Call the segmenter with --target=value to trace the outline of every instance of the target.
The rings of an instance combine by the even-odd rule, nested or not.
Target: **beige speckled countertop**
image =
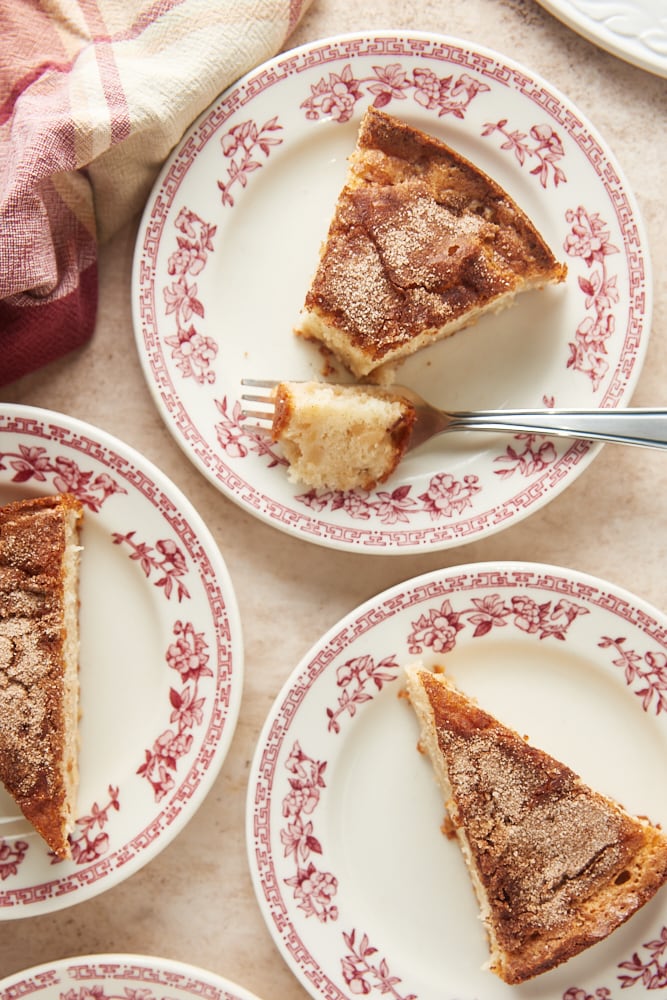
[[[186,459],[161,420],[140,371],[131,324],[130,275],[136,223],[102,249],[99,319],[95,336],[85,349],[0,391],[0,399],[62,410],[111,432],[148,456],[183,490],[211,528],[229,568],[238,599],[245,636],[245,692],[233,745],[214,787],[190,823],[161,854],[130,879],[94,899],[54,914],[1,923],[0,930],[0,977],[48,960],[87,954],[117,952],[160,955],[212,970],[265,998],[296,1000],[307,996],[275,948],[256,903],[249,876],[244,839],[244,809],[248,769],[260,728],[277,692],[300,658],[341,616],[386,587],[432,569],[469,561],[521,559],[566,565],[621,584],[657,606],[667,610],[667,583],[661,539],[667,520],[667,457],[656,452],[609,446],[567,491],[529,519],[484,541],[438,553],[390,558],[329,551],[279,532],[255,520],[212,487]],[[454,35],[503,52],[534,70],[567,95],[595,125],[619,160],[642,210],[654,266],[654,321],[648,356],[634,399],[636,405],[667,403],[667,273],[663,265],[664,234],[667,230],[667,81],[619,60],[580,37],[531,0],[370,0],[360,5],[341,0],[316,0],[288,44],[292,46],[335,33],[366,29],[408,28]]]

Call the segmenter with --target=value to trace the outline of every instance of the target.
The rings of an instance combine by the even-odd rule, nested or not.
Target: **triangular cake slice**
[[[17,501],[0,508],[0,780],[47,845],[60,858],[72,857],[68,837],[74,825],[78,782],[79,645],[78,618],[79,531],[83,507],[74,496],[62,495]]]
[[[667,879],[667,836],[646,820],[633,817],[611,799],[589,788],[573,770],[531,745],[460,692],[443,673],[434,673],[416,664],[406,669],[409,698],[421,725],[420,749],[429,755],[446,803],[447,811],[473,881],[489,941],[490,955],[489,968],[508,984],[517,984],[550,970],[608,936],[654,896]]]
[[[414,352],[474,322],[485,313],[509,306],[517,293],[564,280],[567,269],[555,257],[529,218],[500,186],[476,166],[442,142],[371,106],[363,117],[347,173],[296,332],[324,344],[359,379],[387,365],[374,379],[389,381],[396,363]]]

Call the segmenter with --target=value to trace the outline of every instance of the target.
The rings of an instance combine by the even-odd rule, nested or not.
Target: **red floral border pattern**
[[[287,466],[285,458],[274,447],[270,436],[248,430],[243,421],[241,403],[237,400],[231,404],[226,396],[221,400],[214,400],[221,418],[215,425],[215,431],[218,442],[223,451],[232,458],[244,458],[251,454],[265,457],[268,461],[269,468],[279,465]]]
[[[626,684],[631,687],[636,683],[642,685],[633,693],[642,700],[642,708],[646,713],[653,704],[657,715],[667,710],[667,655],[661,651],[647,651],[642,657],[638,652],[625,648],[626,637],[613,638],[604,635],[598,644],[600,648],[613,648],[619,656],[612,660],[613,665],[623,670]]]
[[[489,594],[481,598],[473,598],[472,606],[459,611],[453,610],[451,599],[445,599],[439,608],[432,608],[412,623],[413,628],[407,639],[410,654],[416,655],[428,648],[437,655],[449,652],[456,646],[458,633],[467,626],[472,626],[474,639],[483,636],[494,628],[505,627],[510,624],[523,632],[535,635],[541,640],[548,638],[564,640],[568,630],[578,616],[589,613],[587,608],[565,598],[555,601],[538,602],[526,595],[512,596],[509,604],[498,594]]]
[[[17,875],[19,867],[26,855],[30,845],[26,841],[18,840],[10,842],[4,839],[0,841],[0,880],[4,881],[12,876]]]
[[[202,273],[214,248],[212,240],[218,227],[207,223],[197,214],[186,208],[181,208],[174,223],[177,248],[168,256],[167,273],[174,279],[169,286],[162,288],[166,315],[173,314],[176,324],[175,334],[164,338],[165,343],[171,347],[171,356],[183,377],[192,379],[199,384],[212,384],[216,377],[212,365],[218,351],[218,346],[215,340],[202,334],[194,325],[193,317],[205,318],[205,308],[199,297],[197,282],[188,283],[187,276],[194,277]]]
[[[441,472],[432,477],[425,492],[413,497],[411,485],[401,485],[391,491],[380,490],[370,493],[360,490],[345,491],[312,489],[303,494],[297,495],[295,499],[318,513],[329,507],[330,511],[342,510],[352,519],[367,520],[372,517],[387,525],[409,522],[410,517],[426,511],[432,521],[463,514],[473,506],[472,498],[482,490],[478,475],[468,474],[459,480],[449,473]]]
[[[489,86],[465,72],[439,77],[429,68],[417,68],[407,73],[399,62],[385,66],[375,65],[371,76],[358,78],[353,75],[352,66],[348,62],[340,72],[330,72],[328,78],[322,77],[317,84],[311,86],[311,94],[299,105],[306,111],[306,119],[317,120],[326,117],[343,124],[351,119],[357,102],[364,97],[364,91],[373,96],[373,104],[379,108],[384,108],[393,100],[404,101],[410,94],[418,105],[426,109],[437,112],[439,117],[450,114],[462,120],[471,101],[481,92],[490,91]]]
[[[62,456],[51,459],[46,448],[39,446],[29,447],[19,444],[18,451],[0,453],[0,471],[5,471],[9,468],[15,472],[10,481],[17,483],[25,483],[30,481],[44,483],[51,479],[53,487],[58,493],[68,493],[77,497],[84,506],[95,512],[99,512],[103,504],[108,498],[116,493],[126,494],[127,490],[120,486],[118,482],[106,472],[93,477],[93,472],[86,472],[72,459]]]
[[[417,1000],[417,995],[411,993],[403,996],[395,989],[401,982],[400,978],[390,974],[388,963],[384,958],[376,960],[378,949],[371,945],[367,934],[361,934],[357,942],[356,931],[342,933],[348,952],[341,961],[343,977],[350,991],[355,995],[367,995],[377,989],[381,995],[389,996],[396,1000]]]
[[[124,985],[122,992],[106,991],[99,983],[92,986],[83,986],[78,989],[72,988],[60,993],[60,1000],[154,1000],[155,994],[144,987],[134,988]]]
[[[338,920],[338,908],[334,901],[338,888],[338,879],[330,872],[319,870],[312,858],[323,854],[322,846],[314,831],[312,816],[320,801],[321,792],[326,786],[324,778],[327,764],[304,754],[299,741],[295,741],[285,765],[288,774],[289,792],[283,797],[282,814],[286,822],[280,831],[280,837],[285,857],[293,856],[296,867],[296,874],[284,880],[291,889],[298,908],[308,917],[314,917],[322,923]],[[377,949],[371,946],[367,934],[361,935],[357,944],[356,931],[342,933],[348,952],[341,960],[342,976],[352,993],[365,996],[375,989],[398,1000],[416,1000],[416,995],[410,994],[403,997],[394,989],[402,980],[391,975],[385,959],[375,960]],[[382,686],[381,672],[367,669],[366,674]],[[384,679],[393,680],[395,675],[387,675]],[[359,700],[370,700],[370,695]]]
[[[217,228],[187,207],[182,207],[175,220],[176,248],[168,257],[167,270],[173,281],[162,289],[166,315],[173,315],[176,323],[175,333],[163,339],[171,349],[171,357],[183,377],[192,379],[201,386],[215,383],[216,373],[213,367],[218,351],[217,341],[201,332],[198,320],[205,320],[205,308],[200,298],[197,282],[189,281],[202,273],[214,248],[213,241]],[[234,126],[221,136],[220,144],[228,165],[226,181],[217,181],[223,206],[234,207],[234,200],[231,191],[236,183],[245,189],[250,174],[261,168],[262,164],[255,154],[259,150],[267,159],[273,147],[282,143],[282,139],[273,134],[283,129],[276,116],[260,127],[252,120],[245,121]]]
[[[202,633],[196,632],[193,625],[179,620],[173,626],[174,641],[169,647],[166,654],[167,665],[178,672],[183,683],[182,689],[170,688],[169,697],[172,709],[169,721],[175,725],[175,729],[167,729],[155,740],[151,750],[146,749],[144,763],[138,768],[137,773],[148,780],[153,787],[156,803],[175,788],[174,774],[178,766],[178,760],[190,751],[193,742],[192,731],[195,725],[202,725],[204,699],[199,696],[199,684],[202,678],[215,676],[208,665],[209,658],[208,645]]]
[[[619,968],[626,971],[618,977],[621,984],[621,988],[625,989],[640,984],[648,990],[664,989],[667,985],[667,927],[663,927],[657,939],[645,943],[641,946],[649,953],[647,958],[643,960],[637,953],[633,954],[632,959],[619,963]]]
[[[182,550],[173,540],[167,539],[158,540],[154,548],[143,542],[135,542],[135,530],[133,530],[125,534],[117,532],[111,533],[114,545],[126,545],[131,549],[130,560],[139,562],[147,579],[155,569],[159,578],[153,582],[154,586],[162,589],[167,600],[175,593],[179,602],[190,597],[190,593],[181,578],[187,573],[187,564]]]
[[[223,154],[229,163],[226,182],[217,181],[221,194],[222,205],[234,207],[234,200],[230,192],[236,182],[243,188],[247,187],[248,175],[261,168],[263,164],[255,155],[257,151],[261,152],[267,160],[273,147],[282,144],[283,139],[274,134],[282,130],[283,126],[278,123],[278,117],[274,116],[260,127],[252,120],[245,121],[234,126],[221,137],[221,145]]]
[[[108,833],[104,828],[108,821],[112,810],[120,811],[119,789],[110,785],[108,789],[109,800],[105,806],[101,807],[95,802],[88,816],[80,817],[75,821],[81,832],[79,836],[72,836],[70,840],[73,860],[78,864],[88,864],[97,860],[102,857],[109,851],[110,841]]]
[[[502,119],[495,123],[486,123],[481,133],[482,137],[488,137],[498,132],[505,138],[499,149],[506,151],[512,151],[521,167],[533,157],[537,159],[537,164],[529,173],[538,177],[542,187],[546,189],[550,179],[556,187],[568,180],[558,162],[564,155],[562,140],[556,131],[546,124],[532,126],[529,131],[529,135],[519,130],[508,131],[507,127],[508,123],[507,119]]]
[[[566,218],[572,229],[564,242],[564,250],[569,256],[581,259],[587,266],[589,273],[587,277],[579,277],[578,284],[585,297],[585,304],[588,315],[581,321],[575,333],[575,340],[570,343],[570,356],[567,366],[586,374],[591,380],[594,391],[598,389],[609,368],[607,360],[607,342],[615,331],[615,318],[611,306],[619,301],[616,276],[609,275],[605,258],[620,251],[610,242],[610,229],[597,213],[590,214],[582,205],[575,210],[567,211]]]
[[[339,717],[345,713],[354,718],[358,706],[371,700],[377,692],[381,691],[385,683],[396,680],[401,667],[393,656],[385,658],[376,664],[371,656],[365,655],[345,661],[336,671],[336,683],[341,690],[336,709],[327,708],[328,730],[336,734],[340,733]],[[371,692],[365,689],[371,686]]]
[[[667,988],[667,927],[663,927],[656,939],[643,943],[642,947],[649,955],[643,957],[636,951],[630,959],[619,963],[618,968],[622,971],[618,976],[621,989],[628,989],[640,985],[647,991],[660,990]],[[590,994],[586,989],[571,987],[563,995],[562,1000],[612,1000],[612,991],[606,987],[598,987]]]
[[[504,463],[504,468],[494,469],[494,474],[505,479],[510,477],[517,473],[526,477],[540,474],[557,460],[558,454],[554,443],[543,435],[531,433],[520,433],[513,436],[514,444],[508,445],[504,453],[495,457],[493,461],[497,463]],[[551,397],[542,401],[549,406],[553,406],[553,401]]]
[[[304,753],[297,740],[293,746],[285,765],[289,775],[289,791],[282,802],[282,814],[287,822],[280,832],[285,857],[293,856],[296,867],[296,874],[284,881],[291,888],[298,907],[309,917],[314,916],[322,923],[338,919],[338,908],[332,901],[337,892],[338,881],[331,873],[320,871],[313,862],[312,855],[322,855],[322,847],[315,835],[311,817],[320,801],[321,790],[325,787],[324,774],[327,764],[310,757]]]
[[[58,997],[62,1000],[174,1000],[176,992],[205,1000],[240,1000],[236,991],[231,992],[193,974],[196,970],[185,969],[181,972],[169,963],[163,964],[161,959],[150,958],[143,962],[122,959],[114,961],[112,956],[102,956],[99,962],[93,963],[84,959],[72,958],[64,967],[44,969],[39,981],[39,987],[47,986],[50,994],[59,988]],[[20,980],[12,979],[12,985],[6,992],[16,997],[32,997],[37,993],[35,978]],[[82,985],[65,987],[72,982]]]
[[[72,833],[69,838],[74,863],[80,865],[90,864],[100,859],[108,852],[110,845],[108,833],[104,829],[110,817],[111,810],[120,811],[119,790],[110,785],[107,790],[109,798],[105,806],[101,807],[96,801],[88,814],[77,818],[76,823],[79,833]],[[0,880],[4,881],[18,874],[19,868],[30,848],[30,844],[21,840],[11,841],[0,839]],[[62,864],[62,859],[49,851],[51,865]]]

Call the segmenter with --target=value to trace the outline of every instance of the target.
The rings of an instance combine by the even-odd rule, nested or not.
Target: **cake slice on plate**
[[[61,858],[72,857],[68,838],[76,817],[76,799],[78,783],[79,645],[78,618],[79,533],[83,506],[70,494],[17,501],[0,508],[0,779],[22,811],[53,852]]]
[[[485,173],[443,142],[371,106],[363,117],[348,170],[296,332],[325,345],[358,379],[375,373],[374,381],[389,381],[395,364],[414,352],[475,322],[484,314],[510,305],[517,293],[565,280],[566,266],[558,262],[533,223],[505,191]]]
[[[667,880],[667,836],[645,819],[630,816],[618,803],[590,788],[570,768],[529,744],[459,691],[443,673],[434,673],[416,664],[406,668],[409,699],[421,725],[419,748],[429,756],[446,803],[447,812],[470,873],[489,940],[491,970],[508,984],[518,984],[552,969],[605,938],[650,900]]]

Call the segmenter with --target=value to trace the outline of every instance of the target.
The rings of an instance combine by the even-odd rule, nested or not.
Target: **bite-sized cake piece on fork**
[[[288,475],[292,482],[300,482],[311,487],[325,487],[342,490],[357,488],[368,490],[387,479],[402,458],[408,444],[415,417],[414,406],[403,398],[378,387],[347,385],[334,385],[317,381],[301,382],[280,382],[273,391],[275,409],[272,430],[273,439],[281,444],[283,452],[289,464]]]

